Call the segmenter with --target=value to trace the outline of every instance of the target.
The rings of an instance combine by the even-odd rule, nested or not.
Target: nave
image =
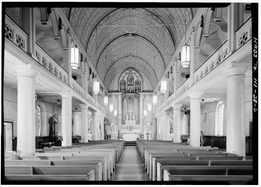
[[[109,183],[113,182],[118,183],[132,181],[136,181],[159,182],[165,184],[192,184],[196,183],[205,184],[250,184],[254,181],[253,162],[253,156],[241,156],[220,150],[216,147],[205,146],[199,147],[195,147],[182,143],[174,143],[170,141],[148,140],[136,140],[136,146],[125,146],[125,142],[121,140],[116,140],[110,141],[96,141],[83,144],[76,144],[71,147],[46,147],[30,155],[24,156],[5,156],[5,180],[8,184],[21,183],[50,183],[61,184],[65,183],[74,184],[78,183],[85,184],[91,184],[97,182]]]
[[[165,4],[161,7],[158,3],[138,4],[132,3],[121,6],[113,3],[107,6],[103,3],[93,4],[88,2],[79,4],[55,3],[47,7],[45,3],[31,3],[29,7],[22,4],[5,2],[2,7],[4,31],[3,46],[3,84],[2,159],[2,175],[3,183],[80,183],[84,184],[111,182],[119,183],[126,180],[135,181],[177,183],[206,183],[215,181],[224,184],[248,184],[256,180],[258,146],[258,86],[257,23],[257,3],[190,3],[181,4],[174,2]],[[125,145],[127,141],[135,143],[133,147]]]
[[[125,146],[125,148],[118,163],[116,165],[116,169],[113,178],[113,180],[118,181],[147,181],[147,177],[146,172],[144,167],[144,163],[143,163],[139,154],[137,151],[136,146]]]

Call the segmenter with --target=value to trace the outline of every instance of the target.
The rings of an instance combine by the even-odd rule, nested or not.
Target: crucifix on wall
[[[135,120],[134,109],[134,100],[131,98],[130,97],[127,101],[127,120]]]

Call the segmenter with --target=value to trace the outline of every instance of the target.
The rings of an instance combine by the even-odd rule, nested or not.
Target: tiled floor
[[[146,171],[145,171],[144,167],[144,163],[142,162],[140,157],[136,149],[136,146],[125,146],[125,148],[118,163],[117,164],[115,172],[112,178],[112,180],[117,181],[146,181],[147,179]]]

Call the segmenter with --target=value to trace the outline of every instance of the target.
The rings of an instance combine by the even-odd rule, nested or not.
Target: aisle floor
[[[144,164],[141,159],[137,151],[136,146],[125,146],[124,150],[119,161],[116,165],[116,169],[112,178],[113,181],[147,181],[147,176],[146,172],[144,168]]]

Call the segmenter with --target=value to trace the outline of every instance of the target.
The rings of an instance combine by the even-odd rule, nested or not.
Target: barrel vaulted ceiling
[[[143,76],[150,80],[151,87],[154,88],[164,72],[165,69],[184,35],[186,29],[199,8],[110,8],[95,8],[75,7],[73,8],[63,8],[64,12],[67,16],[73,29],[82,45],[85,49],[104,84],[108,89],[116,73],[121,73],[130,67],[134,68]]]

